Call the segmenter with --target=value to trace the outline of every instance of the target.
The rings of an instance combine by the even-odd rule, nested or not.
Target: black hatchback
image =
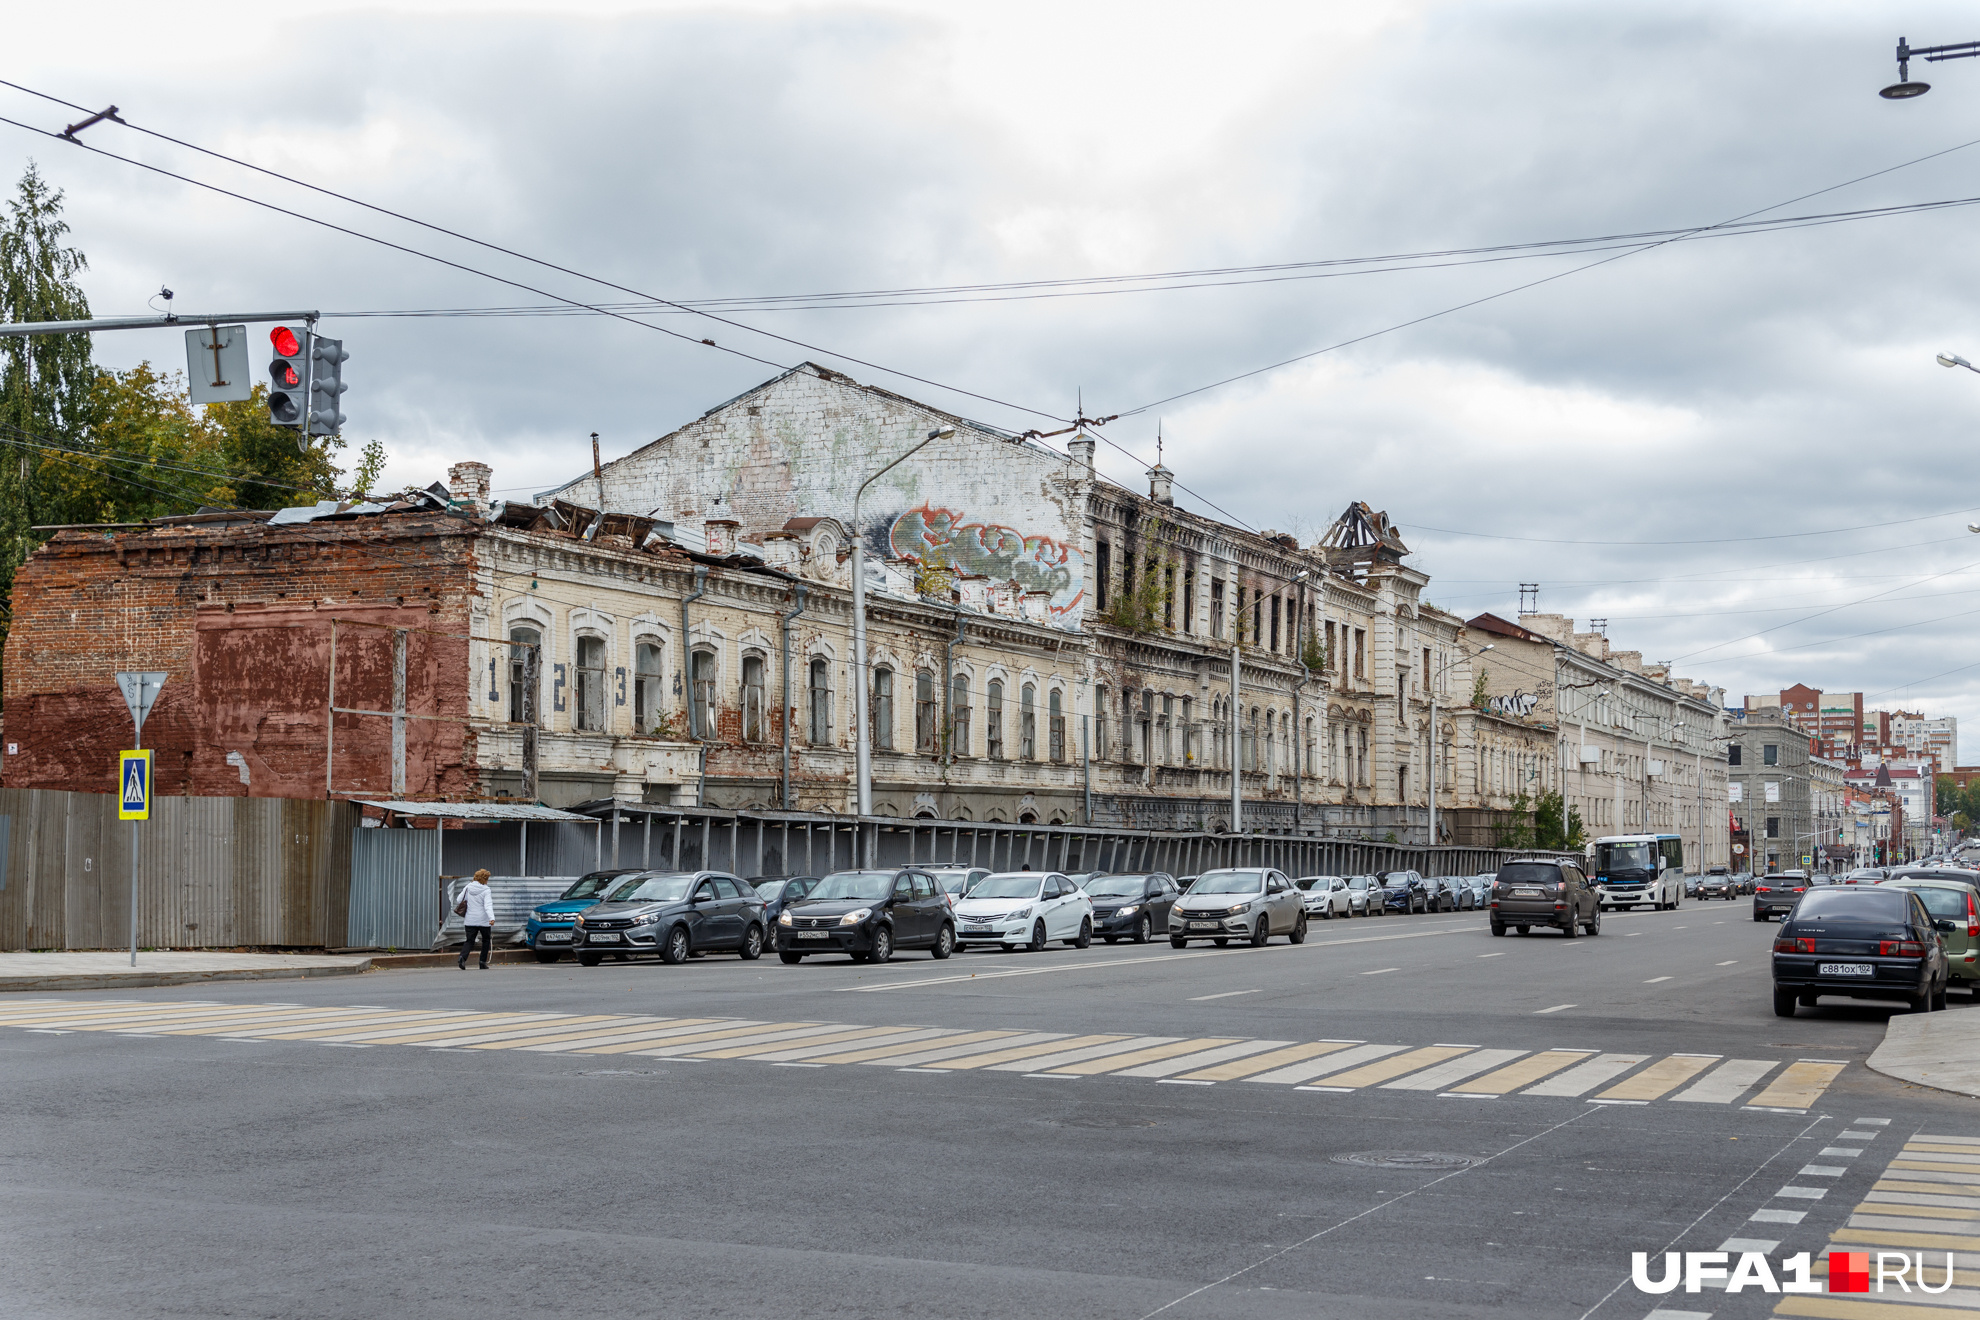
[[[1144,874],[1098,875],[1088,878],[1081,884],[1093,905],[1093,932],[1110,945],[1125,937],[1137,943],[1148,943],[1156,931],[1167,932],[1169,912],[1180,891],[1167,873]]]
[[[776,919],[776,947],[782,962],[793,965],[809,955],[835,952],[848,954],[856,962],[885,963],[897,949],[926,948],[935,959],[946,959],[955,949],[955,924],[948,894],[928,871],[912,868],[899,870],[860,870],[835,872],[824,877],[805,897],[786,906]]]
[[[1953,922],[1932,918],[1914,891],[1881,887],[1826,886],[1808,891],[1785,917],[1773,951],[1774,1009],[1777,1016],[1792,1017],[1798,1005],[1814,1007],[1820,994],[1859,999],[1902,999],[1916,1012],[1945,1008],[1949,970],[1939,932],[1953,928]]]

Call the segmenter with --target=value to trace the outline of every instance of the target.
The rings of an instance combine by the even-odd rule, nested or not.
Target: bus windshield
[[[1655,869],[1655,846],[1647,842],[1630,843],[1606,843],[1597,845],[1597,868],[1603,873],[1634,870],[1643,871]]]

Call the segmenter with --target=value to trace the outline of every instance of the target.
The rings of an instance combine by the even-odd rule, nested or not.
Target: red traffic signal
[[[294,333],[287,326],[277,326],[269,335],[276,354],[281,357],[296,357],[300,351],[300,345]]]
[[[303,426],[307,401],[303,389],[310,333],[306,330],[299,333],[290,327],[279,325],[272,329],[269,336],[274,355],[269,365],[270,383],[268,398],[269,420],[278,425]]]

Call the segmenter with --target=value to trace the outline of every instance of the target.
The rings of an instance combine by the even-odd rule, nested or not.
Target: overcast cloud
[[[674,299],[915,287],[1300,261],[1661,229],[1722,222],[1980,138],[1980,62],[1913,66],[1936,90],[1912,103],[1879,100],[1900,31],[1920,45],[1980,38],[1970,5],[1613,3],[1225,5],[909,4],[319,6],[286,27],[267,7],[77,4],[10,15],[4,77],[513,248]],[[1353,498],[1390,511],[1448,609],[1514,613],[1518,581],[1540,582],[1542,609],[1608,619],[1611,641],[1740,695],[1805,682],[1959,717],[1980,737],[1980,476],[1980,377],[1935,366],[1940,349],[1980,356],[1973,208],[1669,245],[1113,423],[1103,469],[1139,486],[1159,418],[1179,481],[1250,524],[1317,532]],[[1156,293],[740,315],[747,323],[1008,402],[984,402],[690,317],[651,319],[788,365],[808,357],[999,426],[1119,411],[1587,263],[1588,256]],[[392,481],[426,483],[463,456],[486,458],[514,497],[560,482],[588,462],[588,432],[623,454],[766,377],[771,369],[609,319],[343,319],[350,438],[386,441]],[[541,299],[0,126],[9,177],[31,157],[65,190],[98,315],[139,313],[162,282],[192,311],[312,306],[342,312],[538,303]],[[89,142],[572,297],[623,296],[383,219],[105,124]],[[1980,195],[1980,144],[1776,211],[1790,215]],[[98,336],[100,361],[177,363],[177,340],[151,333]],[[0,114],[56,130],[77,115],[0,88]]]

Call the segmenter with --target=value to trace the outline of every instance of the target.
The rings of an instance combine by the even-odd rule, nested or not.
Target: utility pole
[[[1231,653],[1231,708],[1230,721],[1231,797],[1231,830],[1233,834],[1242,833],[1242,804],[1240,728],[1239,706],[1241,691],[1241,644],[1234,636]]]

